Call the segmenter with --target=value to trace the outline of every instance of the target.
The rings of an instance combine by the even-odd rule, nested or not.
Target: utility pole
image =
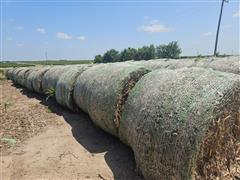
[[[221,22],[222,14],[224,3],[224,2],[228,2],[228,0],[222,0],[222,3],[220,13],[218,25],[217,30],[215,43],[214,56],[217,56],[217,51],[218,41],[220,26]]]

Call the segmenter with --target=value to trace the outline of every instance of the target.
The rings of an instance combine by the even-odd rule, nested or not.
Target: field
[[[0,62],[0,68],[17,67],[27,67],[39,65],[64,65],[81,64],[90,64],[94,61],[90,60],[50,60],[44,61],[40,60],[42,61],[4,61]]]
[[[62,178],[99,179],[160,179],[164,180],[170,177],[174,179],[222,179],[229,180],[240,177],[240,126],[239,109],[240,105],[239,56],[233,56],[220,58],[208,57],[203,58],[131,61],[115,63],[85,64],[78,66],[44,66],[7,69],[2,68],[2,72],[9,80],[2,78],[0,87],[8,92],[1,95],[2,130],[0,142],[4,160],[2,165],[8,177],[20,177],[24,179],[41,177],[46,178]],[[14,159],[9,158],[19,152],[25,152]],[[116,148],[118,152],[111,153]],[[38,172],[39,166],[43,171]],[[56,163],[57,168],[51,164]]]

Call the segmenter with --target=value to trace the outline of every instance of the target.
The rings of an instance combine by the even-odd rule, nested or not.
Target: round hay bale
[[[36,71],[38,69],[35,67],[30,68],[27,72],[26,70],[24,77],[23,86],[30,90],[33,90],[32,86],[32,84],[30,88],[29,85],[29,78],[31,77],[29,77],[31,73]]]
[[[37,70],[32,72],[29,76],[29,80],[34,92],[41,93],[42,95],[43,91],[42,86],[42,81],[44,74],[51,68],[48,66],[40,68]]]
[[[44,93],[47,94],[49,90],[54,91],[56,90],[56,85],[58,80],[62,74],[72,67],[74,66],[55,66],[51,67],[43,76],[42,81],[42,88]]]
[[[90,65],[83,65],[79,66],[73,67],[62,74],[57,82],[56,89],[56,99],[58,103],[72,110],[76,110],[76,107],[73,100],[73,91],[74,85],[78,76],[84,71],[88,68],[92,66]]]
[[[13,69],[10,74],[10,78],[13,83],[15,83],[14,80],[15,76],[15,72],[17,68],[13,68]]]
[[[33,84],[33,80],[36,74],[39,70],[43,68],[44,67],[35,67],[33,68],[29,71],[26,73],[26,78],[24,83],[26,88],[32,91],[34,91]]]
[[[16,72],[18,69],[19,68],[14,68],[11,74],[11,79],[13,83],[16,83]]]
[[[18,84],[24,87],[25,87],[27,76],[29,73],[30,71],[31,73],[32,68],[25,68],[20,71],[19,72],[17,76],[18,76]]]
[[[12,80],[13,76],[13,74],[14,68],[10,68],[6,70],[6,75],[7,79]]]
[[[136,162],[143,174],[148,179],[177,179],[181,180],[190,179],[224,179],[234,177],[237,167],[239,174],[240,142],[240,85],[239,76],[233,74],[220,72],[202,68],[189,68],[178,70],[157,70],[147,74],[141,78],[131,91],[125,104],[120,123],[119,134],[120,139],[132,147],[135,156]]]
[[[28,76],[27,75],[26,84],[26,88],[29,90],[33,91],[34,90],[33,87],[32,83],[33,79],[33,74],[36,73],[37,69],[34,69],[36,70],[30,71],[30,72]]]
[[[177,60],[170,60],[170,61],[167,67],[165,68],[172,69],[178,69],[187,67],[187,68],[195,66],[195,61],[192,59],[181,59]]]
[[[207,58],[195,58],[194,61],[195,61],[195,65],[193,66],[198,67],[205,68],[209,68],[209,64],[215,60],[217,59],[213,57],[209,57]]]
[[[195,65],[195,61],[191,59],[182,59],[178,60],[174,59],[153,59],[155,60],[142,61],[130,62],[128,63],[139,65],[151,70],[162,69],[175,69],[187,67],[193,67]]]
[[[208,67],[213,69],[216,70],[226,72],[237,74],[240,74],[240,57],[238,56],[230,56],[232,57],[222,58],[218,58],[213,61],[211,61],[208,65]]]
[[[146,68],[151,70],[162,69],[177,69],[187,67],[194,67],[211,68],[219,71],[240,74],[240,57],[238,56],[229,56],[231,57],[223,58],[217,58],[211,57],[205,58],[185,59],[177,59],[179,60],[173,59],[159,59],[144,61],[127,61],[127,63],[132,64],[140,65]]]
[[[19,84],[20,86],[21,80],[20,75],[19,75],[21,71],[25,71],[26,69],[26,67],[19,67],[21,68],[16,68],[13,72],[13,81],[15,84]]]
[[[88,113],[95,124],[102,128],[104,130],[116,136],[118,135],[119,120],[122,108],[130,90],[141,77],[149,71],[143,68],[133,65],[125,64],[121,63],[113,64],[103,64],[97,65],[88,69],[81,74],[78,78],[75,84],[74,91],[74,99],[79,108]]]
[[[129,63],[145,67],[146,68],[152,70],[166,68],[173,62],[170,61],[175,61],[175,60],[159,59],[155,59],[153,60],[149,60],[135,61],[129,62]]]

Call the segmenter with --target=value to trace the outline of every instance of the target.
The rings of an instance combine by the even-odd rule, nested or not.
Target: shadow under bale
[[[128,147],[122,143],[115,137],[105,132],[98,127],[91,121],[90,117],[86,113],[82,112],[75,113],[68,110],[59,105],[54,99],[50,99],[46,101],[46,99],[44,95],[34,93],[25,88],[21,88],[21,93],[31,98],[35,98],[39,100],[41,104],[48,107],[52,112],[57,114],[63,117],[64,119],[71,127],[72,134],[76,141],[86,149],[90,153],[105,153],[104,157],[107,164],[111,170],[114,176],[115,180],[131,179],[138,180],[143,180],[143,177],[136,172],[136,166],[132,150]]]

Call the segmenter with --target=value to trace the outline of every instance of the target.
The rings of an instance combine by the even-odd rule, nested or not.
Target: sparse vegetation
[[[0,81],[6,79],[5,72],[3,69],[0,69]]]
[[[54,88],[50,88],[46,90],[45,93],[47,95],[46,99],[47,101],[50,97],[51,98],[55,97],[55,92],[56,92]]]
[[[45,60],[41,60],[39,61],[22,61],[22,62],[31,64],[36,65],[66,65],[81,64],[90,64],[94,62],[91,60],[51,60],[43,61]]]

